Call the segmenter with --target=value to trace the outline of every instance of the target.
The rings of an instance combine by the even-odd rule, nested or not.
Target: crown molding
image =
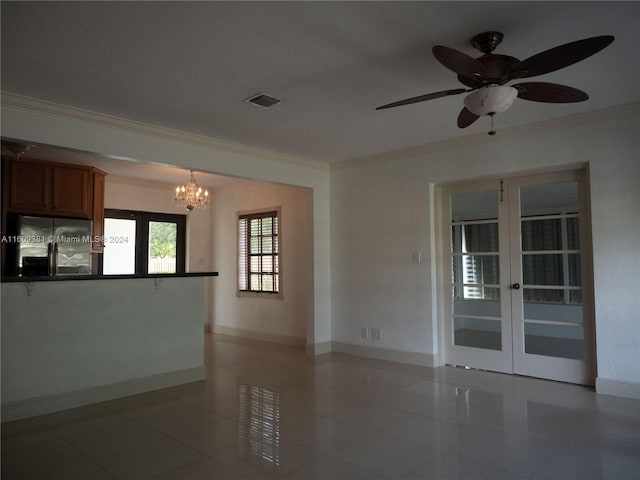
[[[55,116],[76,121],[89,123],[100,126],[187,144],[195,146],[222,150],[237,154],[263,158],[286,164],[326,171],[330,168],[328,164],[299,157],[256,147],[244,145],[201,135],[136,121],[44,100],[4,91],[0,91],[1,97],[0,102],[2,106],[28,111],[34,113]]]

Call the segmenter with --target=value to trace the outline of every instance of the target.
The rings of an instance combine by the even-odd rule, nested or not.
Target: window
[[[280,292],[279,229],[279,215],[278,210],[258,213],[238,215],[238,233],[239,245],[238,256],[239,284],[238,288],[240,292],[251,292],[276,294]]]
[[[103,274],[144,274],[167,273],[181,273],[185,272],[186,216],[181,215],[106,209],[105,214],[105,246],[103,260]]]

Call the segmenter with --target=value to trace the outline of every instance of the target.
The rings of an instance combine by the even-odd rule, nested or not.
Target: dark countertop
[[[106,280],[129,279],[179,278],[188,277],[214,277],[220,274],[217,272],[209,271],[211,272],[195,272],[168,274],[143,274],[121,275],[75,275],[71,274],[52,276],[22,276],[16,277],[2,276],[1,282],[5,283],[16,282],[39,282],[79,280]]]

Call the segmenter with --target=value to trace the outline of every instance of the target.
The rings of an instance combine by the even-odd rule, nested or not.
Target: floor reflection
[[[276,471],[281,464],[280,427],[280,393],[274,389],[251,384],[239,383],[238,388],[239,413],[238,420],[238,454],[239,458],[263,470]]]

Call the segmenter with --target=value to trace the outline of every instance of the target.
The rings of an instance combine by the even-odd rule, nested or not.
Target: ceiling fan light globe
[[[504,112],[512,105],[518,94],[518,90],[510,86],[496,85],[488,85],[482,87],[465,97],[464,102],[466,108],[476,115],[481,116],[500,113]]]

